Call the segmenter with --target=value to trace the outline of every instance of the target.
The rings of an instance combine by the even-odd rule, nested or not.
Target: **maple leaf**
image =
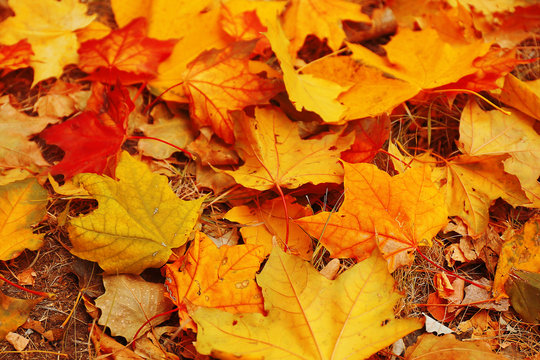
[[[442,184],[441,190],[446,193],[446,201],[450,216],[458,216],[468,224],[471,236],[481,235],[487,228],[489,220],[489,208],[494,201],[500,197],[514,206],[527,204],[528,200],[521,188],[519,181],[516,177],[505,172],[502,162],[508,156],[471,156],[463,155],[457,157],[442,167],[434,168],[432,179]]]
[[[342,359],[347,358],[364,359],[412,331],[421,327],[423,322],[418,319],[394,319],[393,308],[400,297],[394,290],[394,281],[388,272],[385,261],[377,254],[347,270],[332,281],[319,274],[310,264],[295,256],[286,254],[276,247],[272,252],[261,274],[257,276],[257,282],[262,287],[267,317],[260,314],[232,314],[209,308],[199,308],[191,313],[198,326],[197,349],[201,354],[210,354],[224,358],[241,357],[273,359]]]
[[[15,17],[11,17],[0,23],[0,43],[13,44],[25,38],[30,43],[35,54],[31,60],[31,64],[34,69],[34,84],[49,77],[59,77],[62,73],[64,66],[71,63],[77,63],[78,59],[77,53],[78,41],[74,31],[90,24],[94,19],[96,15],[86,15],[88,7],[77,0],[65,0],[61,1],[45,0],[37,2],[32,0],[18,0],[8,3],[15,13]]]
[[[312,239],[298,226],[290,227],[288,235],[288,241],[286,245],[286,224],[287,220],[285,212],[282,198],[276,198],[269,201],[264,202],[255,207],[251,207],[244,205],[234,207],[225,214],[224,218],[244,225],[240,230],[244,243],[260,245],[264,248],[266,254],[270,254],[275,242],[283,249],[306,260],[311,260],[312,254]],[[290,196],[286,195],[285,200],[287,208],[287,214],[291,220],[306,216],[310,213],[309,209],[297,203],[293,203],[295,199]]]
[[[485,155],[510,155],[510,157],[503,161],[505,171],[516,176],[530,201],[526,206],[540,207],[540,184],[537,180],[540,173],[540,137],[534,128],[536,120],[514,110],[510,116],[497,111],[483,111],[476,102],[470,101],[463,110],[459,126],[460,136],[458,146],[463,153],[476,156]]]
[[[98,87],[94,87],[93,96],[88,100],[87,110],[65,122],[46,129],[40,135],[47,143],[57,145],[65,151],[65,156],[60,162],[52,167],[51,172],[55,174],[63,174],[66,180],[79,173],[88,172],[113,176],[117,161],[117,157],[123,143],[127,137],[126,133],[128,116],[134,107],[126,89],[117,84],[112,91]]]
[[[341,183],[342,179],[342,168],[338,161],[341,152],[348,148],[352,142],[352,133],[347,136],[340,136],[340,134],[326,134],[317,139],[302,140],[298,134],[297,125],[292,122],[277,108],[255,108],[255,118],[250,118],[243,113],[239,114],[237,137],[237,148],[245,163],[235,171],[223,170],[227,174],[233,176],[238,183],[246,187],[263,191],[277,186],[289,188],[294,188],[307,183],[317,184],[327,182]]]
[[[520,80],[511,74],[508,74],[505,79],[504,85],[500,96],[500,100],[505,103],[536,119],[540,119],[540,79],[525,82]]]
[[[353,58],[362,62],[366,65],[375,67],[396,78],[407,81],[418,90],[436,88],[447,84],[456,82],[464,76],[474,73],[479,69],[473,64],[476,58],[484,55],[488,52],[490,45],[479,40],[472,43],[449,43],[440,38],[436,30],[429,28],[421,31],[414,31],[407,29],[401,29],[384,48],[387,54],[386,58],[380,57],[363,46],[354,44],[347,44],[353,53]]]
[[[136,275],[112,275],[103,277],[103,284],[106,292],[95,300],[95,304],[101,311],[101,315],[98,324],[109,327],[113,336],[121,336],[131,342],[138,330],[144,333],[151,327],[155,327],[169,318],[170,314],[154,317],[156,315],[164,313],[172,309],[174,305],[165,297],[162,284],[148,282]],[[147,322],[151,317],[151,321]],[[144,324],[146,326],[141,329]]]
[[[282,89],[280,83],[274,80],[264,78],[250,71],[248,56],[254,47],[254,42],[237,42],[222,50],[210,50],[203,53],[189,65],[184,78],[183,88],[190,101],[190,114],[198,127],[211,126],[215,133],[227,143],[234,143],[234,126],[229,116],[229,111],[241,110],[248,105],[264,104]]]
[[[9,332],[14,331],[25,323],[35,305],[36,305],[43,300],[43,298],[31,299],[20,299],[8,296],[1,292],[0,293],[0,311],[0,319],[3,319],[0,323],[0,340],[3,340]]]
[[[390,118],[387,116],[383,116],[378,118],[368,118],[353,122],[349,122],[349,125],[352,125],[355,133],[355,140],[350,149],[341,154],[341,159],[349,163],[368,162],[372,161],[388,138],[390,131]]]
[[[335,82],[323,78],[319,78],[309,74],[300,74],[294,69],[293,60],[288,51],[289,42],[279,22],[278,17],[266,20],[265,24],[268,30],[265,35],[268,39],[275,54],[280,63],[281,68],[283,72],[283,79],[289,98],[299,112],[304,108],[317,114],[321,117],[323,121],[330,123],[338,123],[342,121],[342,115],[346,108],[339,102],[336,99],[338,95],[348,89]]]
[[[86,79],[112,84],[119,82],[126,85],[148,81],[156,76],[158,65],[168,57],[169,57],[177,40],[162,41],[146,37],[147,27],[147,19],[138,17],[122,28],[113,31],[104,38],[97,40],[90,40],[82,43],[78,51],[80,57],[79,66],[82,70],[90,74]]]
[[[145,136],[157,138],[168,142],[180,148],[184,148],[194,140],[194,132],[191,125],[191,120],[186,113],[180,113],[171,115],[162,107],[153,107],[151,114],[153,121],[151,124],[147,123],[142,124],[136,127],[144,132]],[[169,158],[172,154],[179,150],[172,146],[150,139],[140,139],[137,146],[142,153],[157,159],[164,159]]]
[[[34,55],[31,45],[26,39],[23,39],[12,45],[4,45],[0,44],[0,70],[9,71],[30,66],[30,59],[32,55]]]
[[[507,297],[504,286],[509,277],[512,269],[531,271],[536,273],[540,272],[540,247],[538,241],[540,237],[540,216],[533,216],[523,227],[519,232],[509,229],[504,233],[503,237],[505,241],[500,252],[493,287],[493,293],[495,297]]]
[[[41,131],[49,124],[58,122],[58,119],[50,117],[33,117],[20,112],[16,109],[8,102],[0,101],[0,169],[5,168],[26,168],[33,171],[36,167],[48,166],[48,163],[44,160],[39,147],[36,143],[28,140],[31,136]]]
[[[503,360],[507,357],[492,353],[490,344],[484,341],[463,341],[457,340],[453,334],[449,334],[442,336],[443,337],[430,334],[423,334],[418,337],[417,342],[411,346],[407,348],[405,355],[406,360],[487,360]]]
[[[6,185],[0,187],[0,237],[4,240],[0,246],[0,260],[10,260],[18,256],[24,249],[35,250],[39,249],[43,243],[43,234],[33,234],[31,226],[42,220],[46,213],[47,197],[47,191],[42,188],[35,178],[31,178],[25,180],[19,181]]]
[[[342,20],[348,20],[358,22],[371,23],[371,19],[365,14],[361,12],[362,9],[360,4],[339,0],[335,0],[331,2],[323,0],[292,0],[283,15],[283,27],[286,35],[291,39],[290,50],[290,54],[295,54],[302,46],[307,35],[313,34],[322,40],[327,39],[329,47],[334,50],[338,49],[346,37],[342,25]]]
[[[189,316],[186,311],[185,304],[191,304],[219,309],[232,313],[262,313],[263,305],[260,290],[255,281],[255,275],[266,256],[262,246],[253,244],[237,245],[223,245],[218,248],[205,234],[197,232],[194,240],[185,257],[178,260],[173,264],[165,265],[166,285],[169,292],[169,296],[179,308],[179,314],[181,321],[188,320]]]
[[[430,179],[431,172],[428,166],[414,168],[393,177],[371,164],[352,164],[344,163],[345,171],[345,200],[337,213],[325,212],[296,220],[308,233],[317,238],[330,252],[333,257],[352,257],[363,260],[378,246],[386,259],[391,273],[398,267],[412,262],[414,255],[413,251],[420,245],[430,245],[432,239],[447,222],[447,211],[443,196]]]
[[[72,253],[81,258],[98,262],[107,273],[129,273],[138,274],[148,267],[160,267],[166,262],[172,253],[171,249],[179,247],[185,243],[198,218],[201,205],[204,198],[190,201],[181,201],[170,188],[167,177],[151,173],[145,164],[132,158],[127,152],[121,154],[116,174],[119,181],[94,174],[81,174],[77,179],[83,186],[99,203],[98,209],[88,215],[71,220],[69,226],[70,239],[73,245]]]
[[[183,102],[188,102],[182,86],[178,86],[181,81],[189,63],[206,50],[215,49],[222,49],[230,43],[230,39],[221,27],[219,22],[220,10],[211,0],[191,1],[177,1],[173,3],[167,0],[150,1],[146,0],[129,1],[121,0],[113,0],[111,3],[115,18],[120,26],[124,26],[134,19],[140,17],[145,17],[148,21],[148,32],[147,36],[158,39],[180,38],[170,57],[159,65],[157,78],[150,81],[149,85],[152,92],[157,95],[161,94],[162,99]],[[201,37],[201,32],[206,35]]]
[[[344,91],[338,95],[337,100],[344,108],[342,118],[346,120],[363,118],[373,116],[392,111],[396,106],[418,94],[418,88],[408,82],[386,76],[381,70],[366,66],[348,56],[338,56],[319,59],[305,66],[301,71],[305,74],[310,74],[318,78],[331,80],[342,86]],[[358,101],[361,97],[362,101]]]

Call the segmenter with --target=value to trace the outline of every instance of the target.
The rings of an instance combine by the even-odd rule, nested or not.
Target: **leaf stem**
[[[479,288],[481,288],[488,291],[491,290],[490,287],[483,285],[479,284],[475,282],[465,278],[451,271],[447,270],[430,259],[421,252],[419,248],[416,248],[416,250],[421,256],[423,258],[438,269],[446,273],[454,276],[462,280]]]
[[[55,299],[57,298],[56,294],[37,291],[29,289],[26,288],[10,281],[5,278],[1,275],[0,276],[0,280],[1,280],[19,289],[32,294],[42,297],[46,297],[51,299]]]
[[[188,151],[173,144],[164,140],[158,138],[145,136],[130,136],[126,139],[142,139],[155,140],[163,143],[173,147],[177,149],[185,154],[192,159],[193,159],[193,155]]]

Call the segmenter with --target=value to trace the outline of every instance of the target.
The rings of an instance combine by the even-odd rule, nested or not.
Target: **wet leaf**
[[[168,314],[154,318],[153,317],[172,309],[173,305],[165,295],[164,286],[161,284],[147,282],[139,276],[133,275],[112,275],[103,277],[103,283],[105,287],[105,293],[95,300],[95,304],[101,311],[101,315],[99,319],[99,324],[110,328],[112,336],[123,336],[127,341],[131,341],[140,328],[140,336],[150,329],[167,320],[172,315]],[[145,327],[141,328],[145,322]],[[152,320],[146,323],[152,317]]]

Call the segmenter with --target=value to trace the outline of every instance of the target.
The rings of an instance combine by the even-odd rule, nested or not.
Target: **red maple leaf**
[[[127,122],[128,116],[135,107],[126,89],[119,85],[111,89],[100,84],[96,84],[93,89],[93,93],[88,103],[87,110],[63,123],[48,128],[39,135],[48,143],[57,145],[65,151],[65,156],[60,162],[51,168],[52,175],[63,174],[66,180],[79,173],[87,172],[107,175],[113,177],[117,161],[117,157],[126,138]]]
[[[30,66],[30,58],[34,53],[32,50],[31,44],[25,39],[24,39],[12,45],[4,45],[0,44],[0,69],[2,69],[9,71],[24,67]]]
[[[137,18],[124,27],[113,31],[103,39],[91,40],[82,43],[78,52],[80,56],[79,67],[84,71],[91,74],[86,79],[112,84],[119,82],[126,85],[148,81],[156,76],[158,65],[169,57],[177,40],[159,40],[146,37],[147,31],[147,20],[143,18]]]

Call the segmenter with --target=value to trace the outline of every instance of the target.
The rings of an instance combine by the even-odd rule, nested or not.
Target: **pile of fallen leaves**
[[[185,358],[292,359],[418,359],[539,359],[540,274],[540,134],[540,74],[539,63],[540,5],[526,0],[495,2],[476,0],[303,1],[206,0],[202,1],[131,0],[91,1],[90,6],[75,0],[12,0],[0,3],[0,254],[3,263],[0,320],[1,353],[43,358],[181,359]],[[46,283],[35,280],[48,275],[34,269],[43,248],[50,268],[65,267],[63,275]],[[84,336],[68,339],[64,332],[71,322],[83,323]],[[62,325],[51,327],[37,309],[56,310]],[[79,287],[69,290],[60,284],[75,276]],[[85,349],[83,354],[64,345],[70,341]],[[58,310],[60,301],[68,301],[72,309]],[[46,290],[57,281],[56,294]]]

